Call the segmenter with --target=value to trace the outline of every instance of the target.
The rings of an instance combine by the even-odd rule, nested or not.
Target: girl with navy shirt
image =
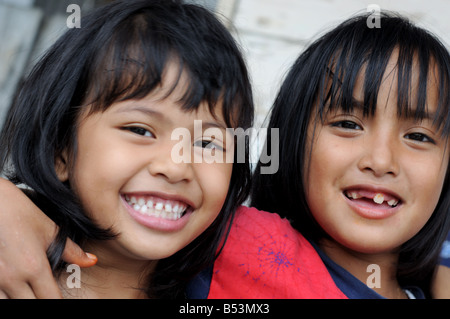
[[[430,287],[443,244],[449,232],[450,220],[449,136],[450,132],[450,59],[448,51],[435,36],[393,13],[383,13],[380,17],[381,28],[370,28],[367,23],[368,15],[357,16],[344,22],[311,44],[293,65],[279,92],[271,113],[269,128],[279,128],[280,146],[280,168],[276,174],[264,175],[256,167],[251,205],[259,209],[275,212],[291,221],[292,225],[309,240],[318,252],[338,287],[350,298],[397,298],[430,296]],[[374,278],[371,268],[379,272],[378,283],[370,281]]]
[[[444,46],[432,35],[392,12],[380,16],[381,29],[372,29],[367,26],[368,15],[357,16],[346,21],[310,45],[294,64],[283,84],[273,107],[268,128],[279,128],[280,169],[274,174],[260,174],[262,163],[256,167],[251,205],[259,209],[278,213],[271,217],[253,208],[247,208],[239,213],[222,252],[212,268],[202,274],[191,288],[196,297],[224,298],[251,297],[304,297],[304,286],[312,285],[317,292],[328,289],[316,281],[324,266],[345,298],[423,298],[431,296],[430,285],[434,277],[443,243],[449,231],[450,193],[449,185],[450,83],[450,57]],[[449,286],[448,278],[442,278],[440,284]],[[321,262],[317,262],[313,251],[318,254]],[[289,221],[296,230],[289,229]],[[281,223],[278,215],[285,218]]]
[[[194,298],[420,298],[429,293],[429,285],[438,260],[439,251],[448,229],[448,136],[449,98],[446,94],[450,77],[448,52],[434,37],[399,17],[383,14],[380,30],[371,29],[365,24],[367,16],[356,17],[345,22],[311,45],[297,60],[283,84],[272,111],[269,127],[280,129],[280,170],[274,175],[261,175],[260,165],[256,168],[252,204],[258,209],[241,206],[237,211],[217,259],[187,286],[186,297]],[[379,275],[373,283],[381,288],[368,288],[371,265],[376,265]]]

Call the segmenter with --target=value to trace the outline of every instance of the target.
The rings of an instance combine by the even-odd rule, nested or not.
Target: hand
[[[441,264],[438,268],[432,284],[431,292],[434,299],[450,299],[450,268],[442,265]]]
[[[46,251],[58,231],[56,224],[41,211],[34,204],[23,192],[10,182],[0,177],[0,298],[22,299],[27,298],[62,298],[61,292],[53,275],[47,258]],[[97,260],[94,255],[88,254],[68,238],[62,258],[68,263],[77,264],[81,267],[89,267],[95,265]]]

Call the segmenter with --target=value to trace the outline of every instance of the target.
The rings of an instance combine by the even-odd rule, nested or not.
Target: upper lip
[[[366,184],[357,184],[344,188],[344,192],[348,191],[357,190],[364,190],[369,191],[375,193],[381,193],[396,198],[399,202],[403,202],[404,201],[400,195],[392,190],[387,188],[374,185]]]
[[[177,201],[182,202],[195,209],[196,205],[190,200],[182,195],[163,192],[155,191],[125,191],[127,192],[122,192],[122,195],[133,196],[149,196],[158,197],[165,200]]]

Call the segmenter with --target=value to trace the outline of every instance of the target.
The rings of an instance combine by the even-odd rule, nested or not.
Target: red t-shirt
[[[229,235],[223,250],[214,264],[212,280],[208,298],[246,298],[250,299],[265,298],[281,299],[286,298],[347,298],[336,286],[320,257],[312,246],[300,233],[293,229],[287,219],[281,219],[279,215],[242,206],[238,210]]]

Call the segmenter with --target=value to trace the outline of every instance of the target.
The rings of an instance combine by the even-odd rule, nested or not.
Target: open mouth
[[[143,215],[170,220],[178,220],[185,215],[187,211],[192,208],[184,202],[173,200],[168,200],[153,196],[134,196],[124,195],[124,198],[128,205],[132,207],[134,211],[135,211]]]
[[[392,194],[381,192],[376,192],[359,189],[354,189],[352,190],[345,190],[344,194],[347,198],[364,206],[370,206],[376,208],[394,208],[398,206],[402,203],[401,199]]]

